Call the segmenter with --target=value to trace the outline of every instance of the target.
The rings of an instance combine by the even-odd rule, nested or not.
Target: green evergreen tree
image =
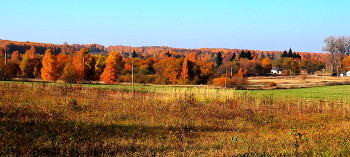
[[[246,58],[249,60],[252,60],[253,58],[250,51],[249,50],[246,54]]]
[[[167,57],[171,57],[171,54],[168,52],[170,51],[166,52],[165,54]]]
[[[236,54],[234,52],[232,56],[230,59],[230,61],[232,61],[236,58]]]
[[[291,51],[291,47],[288,52],[287,57],[294,57],[293,54],[292,49]]]
[[[132,54],[132,58],[137,58],[138,56],[138,55],[135,50],[134,50]]]
[[[243,49],[242,49],[240,54],[239,57],[240,58],[246,58],[246,55]]]
[[[282,53],[281,58],[288,57],[287,51],[286,50]]]
[[[216,61],[217,68],[221,65],[223,60],[221,52],[220,52],[217,54]]]

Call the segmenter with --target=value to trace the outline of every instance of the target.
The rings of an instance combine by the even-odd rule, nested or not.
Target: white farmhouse
[[[271,72],[271,74],[282,74],[282,71],[281,71],[277,69],[272,69]]]
[[[350,71],[347,71],[346,74],[346,76],[350,76]]]

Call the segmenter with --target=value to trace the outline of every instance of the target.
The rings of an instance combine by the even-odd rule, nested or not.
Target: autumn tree
[[[56,57],[51,49],[47,49],[45,52],[42,63],[41,74],[42,79],[48,81],[53,81],[57,80],[57,69],[56,65],[57,65]]]
[[[40,58],[37,57],[36,50],[34,46],[33,46],[28,50],[26,50],[25,55],[24,53],[23,58],[20,64],[20,67],[22,72],[22,76],[24,77],[28,77],[33,78],[39,74],[41,67],[41,63]]]
[[[346,54],[347,56],[350,52],[350,37],[340,36],[341,37],[330,36],[324,39],[324,43],[327,45],[321,48],[323,49],[321,50],[329,52],[331,54],[331,58],[329,59],[332,67],[331,68],[333,72],[336,72],[337,76],[339,76],[341,68],[342,68],[342,62],[345,57]]]
[[[189,75],[188,74],[189,68],[188,70],[189,66],[188,68],[188,63],[187,59],[184,59],[182,66],[181,75],[181,79],[188,79]]]
[[[191,52],[191,53],[185,55],[187,60],[193,63],[195,63],[197,59],[197,56],[195,52]]]
[[[345,70],[349,71],[350,69],[350,55],[349,55],[343,59],[342,63],[345,69]]]
[[[180,75],[181,67],[183,66],[181,66],[182,64],[181,63],[183,62],[183,58],[176,58],[172,59],[168,65],[165,70],[164,77],[165,75],[172,84],[176,84],[177,81]]]
[[[19,67],[19,64],[18,63],[11,61],[13,60],[9,60],[7,61],[6,70],[6,78],[9,79],[17,77],[20,73],[21,71]]]
[[[324,68],[325,68],[325,64],[321,61],[315,58],[306,58],[308,59],[304,59],[300,62],[302,62],[303,69],[304,68],[309,72],[307,73],[312,74],[316,71],[318,71]]]
[[[248,80],[246,76],[248,72],[248,71],[246,68],[245,70],[241,68],[240,68],[237,73],[236,73],[232,79],[232,83],[235,85],[244,85],[249,84]]]
[[[33,74],[33,67],[30,66],[30,59],[28,53],[25,53],[23,56],[23,58],[21,62],[20,63],[20,67],[22,74],[22,76],[26,77],[34,75]]]
[[[184,58],[172,58],[168,57],[168,58],[163,59],[158,62],[154,64],[154,66],[156,73],[157,76],[156,81],[158,83],[166,84],[170,83],[172,84],[176,84],[178,80],[181,76],[181,71],[183,63]]]
[[[75,69],[77,72],[80,79],[84,80],[86,75],[85,74],[85,54],[86,56],[89,52],[87,48],[83,48],[81,49],[79,50],[81,51],[76,52],[74,56],[73,55],[73,60],[72,62],[75,67]]]
[[[0,49],[0,77],[4,79],[5,79],[6,75],[6,61],[5,56],[6,58],[5,54],[5,50],[4,49]]]
[[[218,77],[226,73],[226,69],[228,71],[228,75],[229,77],[233,77],[234,74],[237,73],[240,67],[240,65],[238,61],[234,61],[232,62],[227,62],[223,64],[218,68],[216,72],[217,72],[217,75]]]
[[[90,53],[89,53],[84,56],[85,57],[84,62],[84,66],[85,80],[94,80],[95,74],[96,59],[95,56],[94,56]]]
[[[200,69],[199,79],[198,84],[206,84],[212,80],[215,76],[215,72],[216,72],[214,67],[214,63],[212,62],[208,62],[205,60],[198,60],[196,63]]]
[[[260,60],[252,59],[254,60],[248,60],[248,64],[251,66],[247,66],[249,67],[244,70],[248,70],[248,75],[251,76],[258,76],[265,75],[264,70],[262,66],[262,64]]]
[[[19,51],[14,51],[11,55],[11,60],[16,63],[20,63],[20,62],[22,59],[20,54]]]
[[[266,58],[262,59],[261,63],[263,70],[264,75],[266,75],[271,72],[272,66],[272,62],[270,58],[268,57],[264,57]]]
[[[63,73],[63,70],[67,62],[70,61],[71,63],[71,58],[72,60],[71,56],[70,56],[65,53],[61,53],[56,56],[57,66],[56,64],[57,77],[60,78]]]
[[[107,84],[111,84],[116,82],[118,73],[117,70],[118,63],[122,61],[122,56],[118,53],[116,51],[112,51],[108,56],[106,60],[106,66],[103,73],[102,74],[100,80]]]
[[[31,59],[32,60],[37,58],[37,55],[35,46],[31,46],[31,47],[28,51],[27,49],[27,53],[30,60]]]
[[[281,65],[283,69],[284,69],[286,73],[284,74],[295,74],[295,75],[300,73],[302,65],[299,59],[294,59],[291,57],[286,57],[282,59],[284,60],[283,61]]]
[[[69,61],[65,62],[65,67],[64,65],[62,76],[61,74],[60,79],[67,83],[76,83],[77,81],[80,77],[77,71],[76,72],[76,68],[75,66],[72,62],[71,60],[67,60]]]
[[[102,52],[101,54],[97,56],[96,61],[94,68],[94,79],[96,80],[100,80],[100,76],[103,72],[104,67],[105,69],[106,64],[105,59],[106,61],[106,57]]]

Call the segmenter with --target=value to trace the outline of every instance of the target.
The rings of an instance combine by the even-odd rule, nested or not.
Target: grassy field
[[[79,85],[21,82],[0,82],[0,156],[148,156],[294,156],[350,156],[350,113],[349,86],[333,86],[295,89],[267,90],[258,90],[254,91],[242,90],[153,86]]]

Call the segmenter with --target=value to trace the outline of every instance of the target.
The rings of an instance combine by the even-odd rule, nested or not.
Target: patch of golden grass
[[[46,84],[22,84],[0,83],[0,90],[2,94],[0,100],[0,155],[28,155],[41,156],[46,155],[97,156],[198,156],[202,155],[217,156],[250,155],[322,156],[329,155],[349,155],[350,142],[348,136],[350,136],[349,124],[350,118],[349,104],[318,101],[308,101],[304,99],[288,98],[274,98],[237,92],[227,89],[179,88],[159,88],[151,93],[126,92],[115,90],[93,89],[95,88],[78,90],[69,86],[53,86]]]

